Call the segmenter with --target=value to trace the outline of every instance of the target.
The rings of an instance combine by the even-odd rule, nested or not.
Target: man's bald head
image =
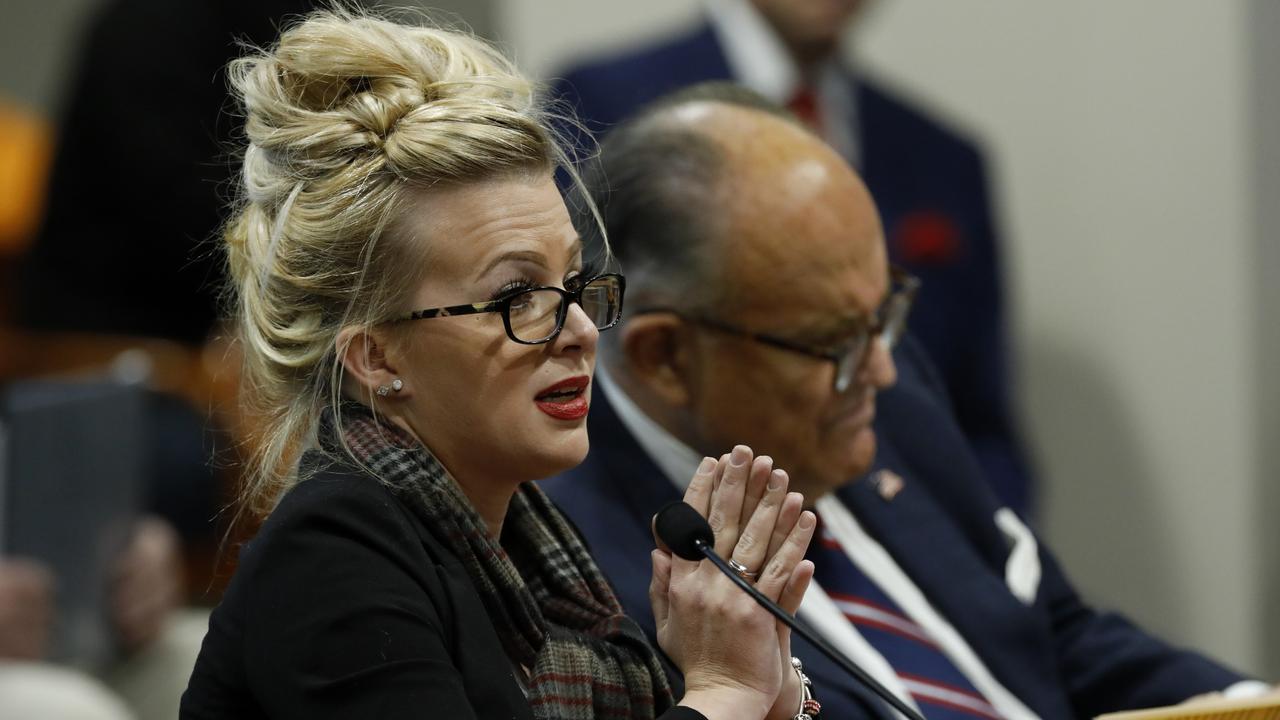
[[[699,88],[664,101],[615,131],[602,146],[602,172],[589,179],[615,251],[628,277],[627,321],[608,341],[601,358],[627,393],[646,414],[693,449],[714,457],[740,441],[769,456],[791,473],[794,487],[815,498],[864,471],[875,454],[872,426],[875,393],[895,381],[892,359],[878,342],[856,362],[856,376],[845,390],[836,390],[836,359],[855,337],[865,336],[890,288],[880,219],[865,187],[845,161],[803,127],[757,97],[740,90],[723,97]]]
[[[602,145],[599,164],[585,181],[604,218],[611,246],[628,274],[631,307],[668,306],[677,301],[685,307],[705,308],[728,299],[740,302],[767,281],[795,281],[811,271],[843,261],[811,243],[796,244],[795,229],[802,224],[846,222],[850,214],[860,222],[844,230],[830,229],[829,235],[859,236],[873,244],[880,242],[878,217],[866,188],[841,157],[783,109],[754,92],[729,83],[706,83],[667,96],[612,132]],[[824,190],[837,205],[852,205],[856,211],[839,218],[822,202]],[[580,228],[585,238],[599,235],[592,221]]]
[[[602,144],[599,159],[584,175],[585,186],[602,215],[612,250],[626,269],[630,284],[628,298],[631,307],[665,305],[676,299],[703,307],[718,300],[720,249],[718,241],[724,237],[726,224],[722,185],[730,173],[732,150],[713,126],[735,111],[752,111],[792,123],[786,111],[753,92],[729,83],[700,84],[664,97],[610,133]],[[579,230],[589,246],[600,245],[599,229],[591,215],[580,213]],[[703,115],[711,116],[712,128],[699,124]]]

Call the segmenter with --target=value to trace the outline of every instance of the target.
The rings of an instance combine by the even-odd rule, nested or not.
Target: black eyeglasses
[[[921,283],[918,279],[897,267],[890,267],[890,277],[893,285],[889,295],[866,323],[853,335],[832,346],[811,345],[768,334],[751,331],[714,318],[692,315],[670,308],[648,308],[640,310],[636,314],[665,312],[678,315],[688,321],[722,332],[734,335],[767,345],[834,363],[836,370],[833,380],[833,387],[837,393],[843,393],[851,386],[870,349],[872,339],[877,339],[892,351],[905,333],[908,317]]]
[[[421,310],[396,319],[392,322],[471,314],[498,312],[502,314],[506,332],[510,339],[520,344],[535,345],[550,342],[561,333],[571,302],[581,306],[598,330],[607,330],[620,322],[626,278],[618,274],[601,274],[588,279],[580,276],[571,278],[564,289],[550,286],[518,290],[492,301]]]

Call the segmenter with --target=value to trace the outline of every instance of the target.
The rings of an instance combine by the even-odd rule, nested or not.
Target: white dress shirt
[[[806,80],[782,41],[764,17],[746,0],[706,0],[706,10],[711,26],[722,48],[734,80],[784,107],[806,84]],[[848,72],[837,58],[832,58],[817,70],[812,80],[825,140],[854,166],[858,166],[859,154],[857,127],[856,99]]]
[[[816,508],[828,530],[840,544],[852,562],[898,604],[905,614],[927,631],[940,649],[1000,714],[1007,718],[1028,719],[1037,718],[1026,706],[996,680],[960,634],[933,607],[918,588],[881,545],[865,532],[850,511],[833,496],[829,495],[817,500]],[[798,614],[828,641],[911,707],[917,707],[915,701],[885,658],[867,641],[815,581],[810,586]],[[683,492],[703,458],[647,416],[614,384],[600,364],[595,375],[598,388],[607,395],[620,420],[648,456],[677,488]]]

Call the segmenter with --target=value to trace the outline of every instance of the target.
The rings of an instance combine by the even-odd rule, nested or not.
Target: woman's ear
[[[344,367],[348,383],[358,386],[360,397],[409,397],[412,389],[397,371],[396,365],[388,351],[390,336],[370,328],[351,326],[339,331],[336,342],[337,357]]]
[[[631,378],[646,391],[672,406],[686,406],[695,391],[690,385],[692,379],[688,370],[689,336],[684,322],[673,313],[650,313],[629,318],[617,330],[622,334],[619,340],[626,369]]]

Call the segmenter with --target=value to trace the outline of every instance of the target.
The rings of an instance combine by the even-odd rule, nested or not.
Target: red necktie
[[[930,720],[950,720],[999,719],[999,713],[941,649],[929,633],[904,613],[882,588],[857,568],[837,541],[825,528],[820,519],[818,529],[806,555],[815,565],[815,578],[840,610],[871,646],[883,656]]]
[[[787,107],[794,115],[808,127],[820,136],[824,136],[824,129],[818,95],[811,86],[805,85],[798,89],[796,93],[788,100]]]

